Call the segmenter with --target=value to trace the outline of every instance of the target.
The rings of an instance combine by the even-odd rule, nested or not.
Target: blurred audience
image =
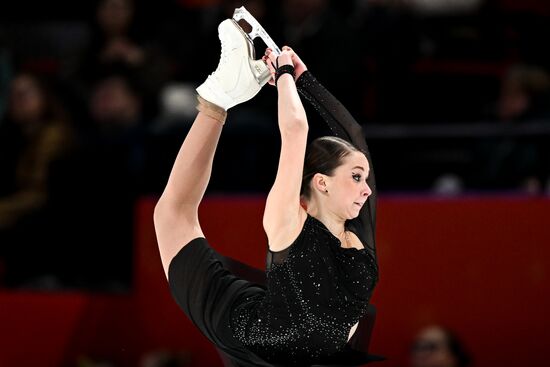
[[[157,95],[164,84],[170,79],[172,71],[171,66],[154,37],[155,33],[148,26],[138,12],[137,2],[133,0],[99,0],[91,29],[92,33],[90,45],[83,55],[80,70],[80,78],[90,85],[108,69],[115,67],[127,69],[135,75],[135,81],[142,93],[146,97],[144,107],[146,113],[151,117],[157,113]]]
[[[478,165],[477,176],[477,186],[484,189],[517,189],[534,194],[543,192],[545,183],[548,178],[549,154],[545,137],[537,136],[505,136],[481,140],[474,151]],[[550,125],[548,121],[550,117],[550,76],[547,71],[537,66],[523,65],[513,65],[508,71],[502,81],[499,98],[495,108],[495,117],[502,126],[546,121]]]
[[[66,185],[64,192],[66,197],[79,197],[79,202],[65,201],[66,209],[75,214],[70,221],[69,230],[75,238],[79,238],[80,246],[91,249],[82,256],[78,268],[73,269],[79,284],[118,291],[128,289],[131,279],[134,202],[143,189],[144,143],[146,124],[142,110],[142,97],[131,75],[113,71],[99,78],[92,87],[89,98],[89,120],[84,129],[81,147],[69,165],[76,166],[70,185]],[[97,264],[101,264],[101,273],[97,272]]]
[[[142,65],[145,60],[145,50],[132,37],[131,28],[134,17],[134,5],[133,0],[101,0],[98,4],[96,16],[99,29],[101,33],[97,35],[100,40],[98,46],[98,55],[96,56],[101,63],[110,63],[119,61],[132,66]]]
[[[6,261],[6,282],[13,283],[25,277],[35,276],[40,273],[47,270],[48,265],[38,259],[48,259],[40,256],[49,254],[44,245],[46,238],[42,237],[49,229],[48,206],[51,205],[50,194],[52,179],[52,168],[56,162],[71,154],[75,143],[75,136],[64,107],[46,83],[37,76],[26,72],[19,72],[14,77],[11,83],[6,119],[0,125],[0,171],[2,175],[0,182],[0,250]]]
[[[539,135],[535,133],[514,135],[506,134],[505,128],[520,127],[529,124],[541,127],[550,126],[550,74],[544,69],[538,66],[518,64],[510,66],[502,79],[497,100],[488,117],[489,121],[495,121],[497,128],[502,128],[503,134],[497,133],[493,136],[476,138],[470,149],[469,167],[460,169],[461,173],[451,172],[441,175],[434,181],[432,189],[436,193],[446,195],[455,195],[470,189],[488,191],[507,191],[531,194],[543,194],[548,191],[550,159],[550,150],[546,142],[547,135]]]
[[[410,356],[410,367],[465,367],[470,366],[471,359],[464,346],[454,332],[446,328],[439,325],[431,325],[420,330],[416,336],[411,347]]]
[[[143,110],[143,98],[140,90],[131,74],[111,71],[99,78],[92,87],[89,98],[89,122],[85,131],[86,145],[91,155],[90,159],[98,162],[104,175],[113,175],[118,178],[115,182],[107,182],[107,186],[114,188],[123,188],[125,192],[139,192],[141,188],[140,184],[145,156],[143,144],[148,126]],[[131,183],[131,187],[124,188],[125,185]]]
[[[469,12],[477,9],[484,0],[362,0],[366,3],[379,4],[391,7],[407,7],[421,14],[428,15],[455,14],[454,15],[465,12]]]
[[[281,16],[282,34],[278,46],[288,45],[294,48],[307,65],[331,92],[338,97],[347,108],[356,116],[362,113],[362,104],[365,93],[366,79],[368,75],[363,67],[363,52],[365,46],[362,37],[358,37],[359,30],[345,14],[347,10],[336,7],[334,3],[329,0],[285,0],[280,2],[282,12]],[[329,61],[324,57],[319,57],[320,54],[329,54],[334,55],[341,55],[342,60],[333,59]]]
[[[141,106],[141,99],[138,94],[138,88],[132,85],[132,80],[123,74],[114,73],[107,75],[96,81],[91,91],[90,104],[90,110],[91,118],[98,132],[104,136],[113,136],[127,133],[142,125]]]
[[[511,66],[507,72],[502,81],[499,98],[496,109],[496,115],[501,122],[517,122],[529,119],[544,118],[550,117],[550,76],[548,72],[540,67],[532,65],[520,65]]]
[[[220,51],[216,25],[232,15],[235,8],[245,5],[280,46],[287,44],[295,48],[315,75],[365,124],[395,122],[401,124],[480,121],[484,116],[504,128],[550,120],[550,83],[547,47],[542,47],[548,16],[541,12],[508,14],[492,1],[396,0],[359,0],[351,2],[328,0],[286,0],[279,2],[261,0],[196,2],[174,1],[153,4],[138,0],[96,0],[89,10],[56,22],[41,18],[28,32],[25,18],[0,25],[0,259],[0,272],[11,285],[23,273],[30,277],[51,276],[65,285],[123,289],[130,283],[133,204],[139,195],[158,194],[171,168],[171,162],[195,112],[194,88],[217,64]],[[391,190],[432,190],[441,194],[459,194],[467,190],[519,190],[537,194],[550,189],[550,154],[546,136],[506,136],[478,141],[455,139],[372,139],[370,146],[378,158],[380,187]],[[208,192],[268,192],[277,166],[278,128],[272,112],[275,107],[274,88],[264,88],[252,103],[233,109],[219,149],[219,169],[215,172]],[[30,68],[55,80],[55,93],[30,72],[13,75],[13,71]],[[30,250],[47,260],[17,266]],[[311,136],[327,134],[312,112]],[[228,182],[225,178],[241,168],[253,173]],[[512,61],[517,62],[500,81],[500,69]],[[262,41],[255,40],[256,52],[264,53]],[[486,106],[496,99],[491,115],[486,116]],[[56,247],[36,245],[53,238]],[[407,160],[397,153],[408,150]],[[69,65],[78,53],[77,66]]]

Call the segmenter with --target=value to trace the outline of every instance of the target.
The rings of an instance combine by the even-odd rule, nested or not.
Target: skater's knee
[[[154,216],[154,223],[157,240],[162,262],[166,273],[171,259],[187,244],[192,240],[199,237],[204,237],[198,219],[197,211],[187,210],[175,210],[174,208],[164,206],[162,202],[155,207]]]
[[[155,206],[154,211],[154,218],[155,226],[160,222],[173,220],[176,219],[187,222],[191,223],[198,222],[198,205],[194,204],[180,203],[175,203],[171,201],[165,199],[161,197]]]

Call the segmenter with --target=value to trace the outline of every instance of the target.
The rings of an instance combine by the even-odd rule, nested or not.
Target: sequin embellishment
[[[267,289],[264,297],[244,300],[233,312],[231,322],[235,337],[249,349],[271,363],[280,363],[288,365],[298,365],[320,359],[340,351],[346,344],[351,327],[365,314],[372,291],[378,279],[378,271],[375,259],[366,251],[353,248],[342,248],[339,240],[330,233],[323,224],[313,217],[308,216],[301,234],[291,246],[286,259],[280,263],[273,263],[267,274]]]

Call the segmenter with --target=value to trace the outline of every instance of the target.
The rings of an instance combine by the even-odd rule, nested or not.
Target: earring
[[[325,192],[328,193],[328,189],[325,189]]]

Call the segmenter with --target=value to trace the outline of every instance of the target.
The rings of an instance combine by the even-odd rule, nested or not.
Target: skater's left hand
[[[271,73],[271,78],[268,82],[270,85],[275,86],[275,75],[277,67],[280,67],[284,65],[293,65],[292,57],[293,51],[288,48],[284,48],[279,56],[276,56],[270,48],[267,48],[265,54],[262,59],[268,67]]]

